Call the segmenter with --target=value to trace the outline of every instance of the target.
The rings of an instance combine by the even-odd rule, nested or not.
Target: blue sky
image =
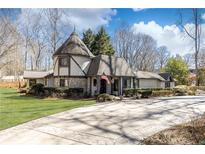
[[[165,8],[162,8],[144,9],[140,11],[134,11],[133,9],[129,8],[118,8],[120,9],[115,9],[117,10],[117,14],[114,16],[113,16],[111,21],[109,25],[108,26],[108,30],[109,32],[113,32],[116,27],[123,21],[131,25],[134,23],[137,23],[142,21],[146,23],[150,21],[154,21],[160,25],[162,26],[169,25],[177,24],[177,22],[179,19],[179,11],[181,11],[186,22],[190,21],[190,14],[192,11],[192,9]],[[202,8],[202,12],[204,13],[205,12]]]
[[[64,28],[69,30],[65,33],[69,33],[75,25],[77,30],[80,35],[82,35],[82,32],[89,28],[93,29],[95,32],[101,26],[106,27],[108,33],[112,36],[116,28],[123,22],[128,23],[134,32],[135,33],[144,33],[153,37],[156,41],[158,46],[162,46],[163,45],[167,46],[169,51],[173,54],[177,54],[178,53],[182,55],[188,53],[193,52],[193,41],[188,37],[186,35],[182,30],[177,24],[177,22],[179,19],[179,11],[182,12],[186,27],[192,29],[193,25],[191,21],[192,9],[173,9],[169,8],[159,9],[141,9],[123,8],[119,9],[115,8],[112,9],[106,8],[104,9],[66,9],[66,11],[69,15],[66,20],[71,23],[72,26]],[[4,15],[6,14],[10,16],[14,20],[19,18],[24,13],[26,9],[0,9],[0,15]],[[202,16],[202,31],[205,31],[205,23],[204,25],[205,17],[205,9],[200,9]],[[202,39],[202,47],[205,46],[205,39]],[[33,9],[33,13],[36,13],[36,9]],[[205,32],[201,35],[205,38]],[[22,22],[25,18],[20,18]]]

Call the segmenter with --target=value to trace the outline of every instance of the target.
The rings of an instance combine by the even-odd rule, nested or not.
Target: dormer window
[[[62,67],[68,66],[68,58],[67,57],[63,57],[59,59],[59,66],[64,66]]]

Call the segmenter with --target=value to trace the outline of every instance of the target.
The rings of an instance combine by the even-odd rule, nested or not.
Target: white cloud
[[[165,45],[172,54],[180,54],[182,55],[188,53],[193,52],[193,40],[186,35],[184,31],[181,30],[178,26],[174,25],[170,25],[162,26],[158,24],[154,21],[151,21],[147,23],[141,22],[133,24],[132,29],[134,32],[135,33],[143,33],[147,34],[151,36],[157,41],[159,47],[160,46]],[[184,26],[188,29],[191,29],[193,26],[193,24],[187,24]],[[203,30],[205,27],[204,23],[202,26]],[[203,39],[204,37],[204,33],[202,37]],[[205,40],[202,40],[202,42],[205,41]]]
[[[205,19],[205,13],[204,14],[203,13],[201,17],[204,21]]]
[[[81,31],[89,28],[94,29],[98,28],[100,26],[104,25],[108,25],[111,20],[112,16],[116,15],[117,14],[117,10],[111,9],[66,9],[65,13],[70,17],[66,20],[70,21],[71,25],[75,25],[77,30]]]
[[[133,8],[134,13],[135,12],[137,12],[147,9],[145,8]]]
[[[70,9],[63,9],[64,15],[63,15],[61,20],[63,20],[65,24],[66,23],[70,23],[65,25],[69,25],[68,29],[73,29],[74,25],[75,26],[77,31],[82,32],[82,31],[87,29],[90,28],[94,30],[100,26],[104,25],[104,26],[108,25],[111,20],[112,20],[112,16],[114,16],[117,14],[117,10],[113,9],[107,9],[109,8],[101,9],[91,9],[93,8],[86,9],[82,8],[76,9],[74,8]],[[30,14],[35,14],[41,12],[39,11],[43,11],[43,9],[22,9],[22,13],[21,13],[19,21],[22,22],[23,22],[24,18],[23,14],[26,14],[29,10]]]

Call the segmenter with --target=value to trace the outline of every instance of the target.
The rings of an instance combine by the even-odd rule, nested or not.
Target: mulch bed
[[[200,117],[187,123],[183,124],[177,125],[168,129],[166,129],[155,134],[147,138],[142,141],[142,144],[153,145],[168,145],[177,144],[184,145],[201,144],[205,144],[205,114]]]

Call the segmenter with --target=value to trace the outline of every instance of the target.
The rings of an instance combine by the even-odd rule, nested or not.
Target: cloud
[[[193,52],[193,46],[194,48],[193,40],[186,35],[184,31],[177,26],[173,24],[174,25],[170,25],[162,26],[158,24],[154,21],[151,21],[147,23],[142,22],[136,23],[133,24],[132,29],[134,32],[135,33],[144,33],[149,35],[153,37],[157,42],[158,46],[162,46],[163,45],[167,46],[168,50],[173,54],[180,54],[182,55],[188,53]],[[194,25],[192,24],[187,24],[184,26],[188,29],[192,29]],[[202,26],[203,30],[205,27],[204,23]],[[204,34],[202,34],[202,38],[204,38]],[[205,40],[202,40],[203,43]]]
[[[113,9],[64,9],[66,10],[65,12],[69,17],[68,16],[68,21],[72,24],[76,26],[76,28],[80,31],[82,31],[89,28],[94,29],[98,28],[100,26],[105,25],[105,26],[109,24],[109,23],[112,19],[112,16],[114,16],[117,14],[117,10]]]
[[[94,30],[100,26],[104,26],[108,25],[111,20],[112,20],[112,16],[114,16],[117,14],[117,10],[115,9],[107,9],[109,8],[101,9],[91,9],[93,8],[85,9],[77,9],[74,8],[70,9],[62,9],[64,14],[63,15],[61,19],[65,23],[70,23],[65,25],[69,27],[66,27],[69,29],[73,29],[74,25],[75,26],[77,31],[82,32],[82,31],[87,29],[90,28]],[[23,14],[30,12],[31,16],[42,11],[42,13],[44,9],[22,9],[20,17],[20,22],[24,22],[24,16]]]
[[[201,17],[204,21],[205,19],[205,13],[204,14],[203,13]]]
[[[133,8],[134,13],[135,12],[137,12],[148,9],[146,8]]]

